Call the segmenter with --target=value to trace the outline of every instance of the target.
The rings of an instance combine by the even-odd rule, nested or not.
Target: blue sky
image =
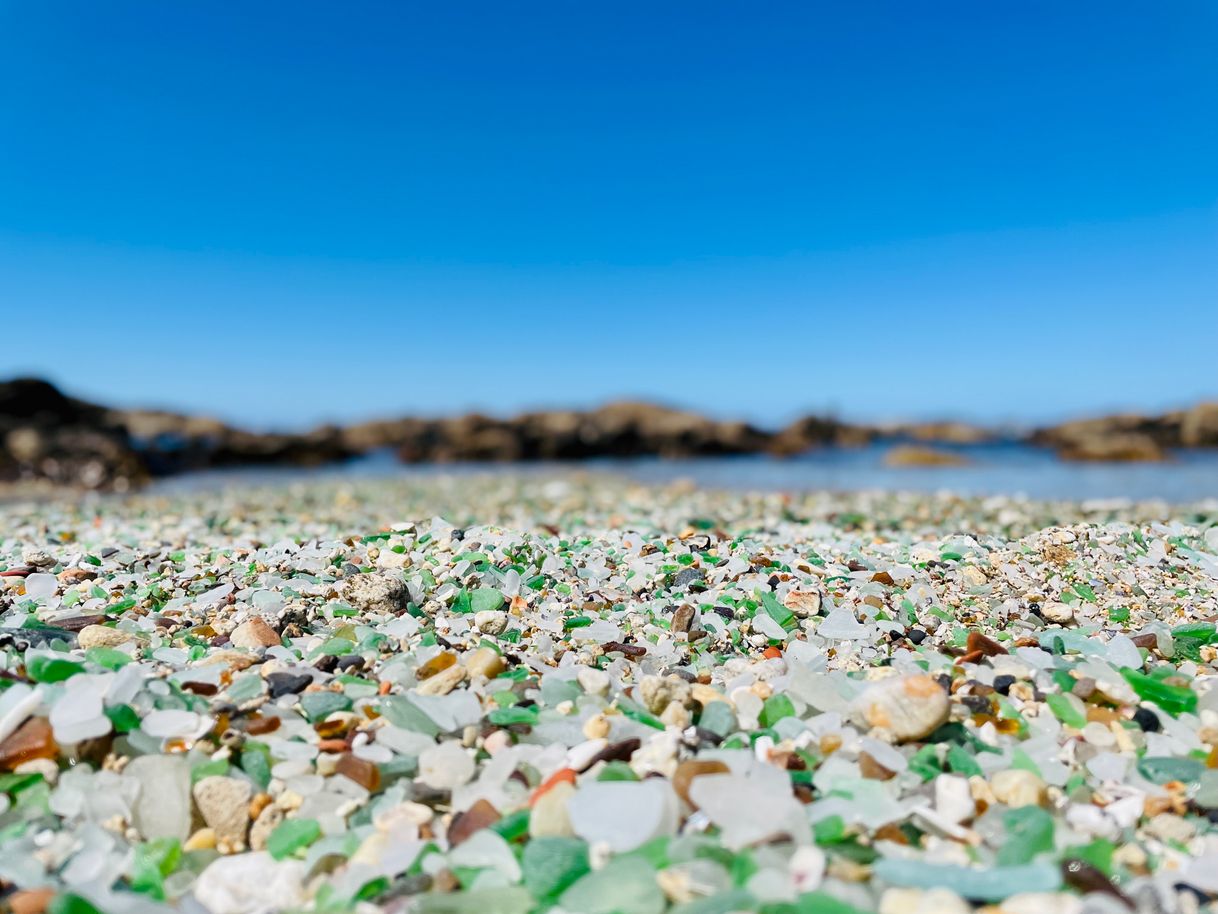
[[[592,405],[617,396],[645,397],[772,424],[809,409],[871,419],[907,416],[1031,421],[1116,408],[1156,409],[1218,396],[1218,8],[1208,2],[689,3],[90,3],[0,4],[0,374],[37,373],[98,401],[201,410],[259,427],[412,412]]]

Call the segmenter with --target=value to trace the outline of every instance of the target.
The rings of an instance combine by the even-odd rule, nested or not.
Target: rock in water
[[[882,731],[897,743],[924,738],[948,720],[950,703],[946,692],[934,678],[922,673],[884,679],[874,683],[857,696],[851,706],[852,717],[862,725]]]
[[[183,756],[150,755],[135,758],[125,767],[124,776],[136,780],[139,786],[139,794],[133,806],[133,824],[144,839],[174,838],[184,842],[191,832],[190,768]]]
[[[595,782],[582,787],[568,800],[567,808],[575,834],[592,844],[604,843],[616,854],[635,849],[653,838],[675,834],[678,819],[676,797],[667,781],[653,779],[640,782],[621,781]]]
[[[267,852],[251,852],[220,858],[214,861],[199,875],[194,891],[195,899],[212,914],[270,914],[275,911],[291,909],[303,903],[305,899],[303,884],[305,868],[303,863],[293,860],[277,861]]]

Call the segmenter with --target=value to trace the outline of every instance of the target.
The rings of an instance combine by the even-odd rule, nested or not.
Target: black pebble
[[[1161,725],[1157,715],[1145,707],[1138,707],[1133,715],[1133,719],[1144,732],[1157,732],[1161,729]]]
[[[277,698],[289,694],[296,694],[302,691],[313,682],[313,677],[307,674],[296,674],[285,672],[277,672],[267,675],[266,680],[271,698]]]
[[[992,684],[995,691],[1004,696],[1008,695],[1011,687],[1015,684],[1016,680],[1014,676],[1008,674],[1004,674],[995,677]]]
[[[338,669],[346,671],[358,671],[364,669],[365,665],[365,659],[361,656],[357,654],[351,654],[340,657],[337,664]]]
[[[990,712],[992,708],[988,697],[977,695],[967,695],[960,698],[961,702],[974,714],[982,714]]]
[[[697,677],[694,673],[687,669],[675,667],[664,670],[665,675],[674,675],[690,683],[697,682]]]
[[[928,633],[920,629],[914,628],[909,630],[908,635],[909,640],[916,645],[921,644],[928,637]]]

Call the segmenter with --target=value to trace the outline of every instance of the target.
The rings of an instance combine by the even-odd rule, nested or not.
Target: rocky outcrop
[[[1218,402],[1204,402],[1186,410],[1179,410],[1156,416],[1125,414],[1068,422],[1037,430],[1031,437],[1032,442],[1054,447],[1064,459],[1106,461],[1137,461],[1166,459],[1169,450],[1209,447],[1218,447]]]
[[[106,410],[89,403],[66,396],[51,384],[37,379],[21,378],[0,383],[0,480],[43,479],[56,484],[94,488],[124,488],[143,482],[148,476],[146,465],[135,448],[125,427],[111,420]]]
[[[879,434],[886,437],[928,444],[948,444],[969,445],[980,444],[994,441],[1002,437],[993,430],[968,423],[953,421],[933,421],[935,422],[905,423],[882,426],[878,429]]]
[[[67,396],[43,380],[19,379],[0,383],[0,480],[35,479],[91,488],[125,488],[155,476],[209,468],[258,465],[321,465],[378,450],[392,450],[404,462],[580,460],[601,457],[655,456],[673,458],[760,453],[788,456],[819,448],[857,446],[880,440],[912,444],[889,458],[906,466],[960,459],[955,452],[925,447],[934,444],[978,444],[996,436],[983,429],[953,421],[868,427],[817,416],[802,417],[776,432],[648,403],[625,401],[586,411],[564,410],[534,411],[506,419],[478,414],[434,419],[415,417],[319,428],[301,433],[247,431],[214,419],[161,411],[109,409]],[[1063,458],[1075,460],[1158,460],[1173,448],[1218,447],[1218,403],[1209,403],[1160,416],[1122,415],[1065,423],[1036,431],[1028,440],[1057,449]]]
[[[872,429],[845,424],[833,419],[814,416],[806,416],[792,422],[770,438],[765,449],[774,456],[791,456],[828,446],[861,446],[871,441],[875,435]]]
[[[1218,447],[1218,401],[1201,403],[1182,413],[1174,414],[1179,416],[1179,445],[1186,448],[1201,447]]]
[[[304,433],[254,432],[233,427],[215,419],[158,411],[133,410],[108,412],[110,419],[127,430],[135,447],[142,456],[153,475],[166,475],[186,471],[217,467],[268,465],[312,466],[340,461],[362,452],[348,448],[343,440],[343,431],[335,426],[326,426]]]
[[[590,411],[555,411],[527,413],[507,420],[475,414],[431,421],[407,420],[397,423],[373,423],[347,430],[345,441],[367,445],[395,447],[401,459],[408,462],[576,460],[594,457],[621,457],[643,455],[682,457],[750,453],[763,450],[771,436],[747,423],[719,421],[691,413],[643,403],[621,402]]]

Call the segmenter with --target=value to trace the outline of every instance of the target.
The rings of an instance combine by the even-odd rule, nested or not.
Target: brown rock
[[[1181,419],[1180,432],[1180,444],[1185,447],[1211,447],[1218,446],[1218,402],[1208,402],[1199,404],[1185,412]]]
[[[970,461],[961,454],[929,447],[912,445],[900,445],[890,449],[884,456],[884,465],[891,467],[914,467],[959,466],[968,465]]]
[[[1158,462],[1166,459],[1166,454],[1151,436],[1135,433],[1130,433],[1072,440],[1059,450],[1059,455],[1063,460],[1086,462]]]
[[[230,636],[230,642],[236,647],[252,650],[278,645],[282,643],[279,635],[262,617],[254,617],[237,626]]]
[[[933,421],[886,427],[879,430],[886,435],[905,437],[924,443],[968,444],[979,444],[994,440],[995,435],[992,431],[962,422],[952,421]]]
[[[455,816],[447,831],[448,839],[451,847],[455,847],[462,843],[476,832],[492,825],[500,820],[501,816],[497,809],[486,799],[480,799],[467,810]]]
[[[875,760],[868,752],[864,751],[859,754],[859,764],[860,772],[864,778],[876,780],[888,780],[895,776],[895,772],[888,769]]]
[[[59,749],[53,735],[51,726],[45,718],[33,717],[26,721],[0,745],[0,770],[10,771],[25,762],[35,759],[45,758],[54,760],[58,759]]]
[[[693,607],[687,604],[678,607],[674,613],[670,624],[670,628],[673,633],[687,633],[690,629],[695,616],[695,611]]]
[[[1008,653],[1007,649],[997,642],[981,633],[976,631],[968,633],[966,648],[968,652],[980,651],[984,656],[996,656]]]
[[[350,753],[345,753],[339,758],[334,773],[342,775],[369,791],[374,792],[378,790],[381,782],[380,770],[376,764],[370,761],[359,758]]]
[[[43,914],[56,894],[54,889],[46,887],[15,892],[7,899],[8,909],[12,914]]]

